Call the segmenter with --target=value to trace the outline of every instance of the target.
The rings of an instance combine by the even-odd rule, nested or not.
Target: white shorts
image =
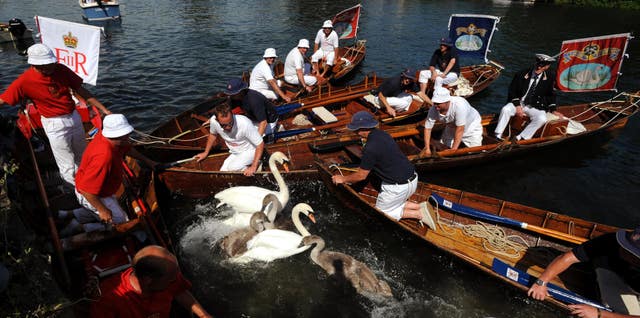
[[[383,182],[381,186],[381,190],[376,201],[376,207],[392,218],[397,221],[401,219],[406,202],[409,198],[417,190],[418,178],[414,173],[413,180],[403,184],[391,184]]]

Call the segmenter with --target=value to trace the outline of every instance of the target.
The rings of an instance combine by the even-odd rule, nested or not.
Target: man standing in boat
[[[411,105],[414,96],[409,92],[416,92],[418,89],[415,83],[415,71],[412,69],[405,69],[400,75],[384,80],[378,88],[376,96],[372,95],[368,95],[364,97],[366,101],[379,108],[385,107],[384,108],[388,114],[394,117],[399,113],[407,111]]]
[[[528,291],[528,295],[538,300],[543,300],[549,296],[547,284],[561,274],[573,264],[587,262],[595,269],[596,276],[602,302],[611,308],[613,312],[605,311],[585,304],[569,305],[572,314],[585,318],[640,317],[640,226],[633,231],[619,230],[614,233],[607,233],[586,242],[559,256],[553,260]]]
[[[462,146],[470,147],[481,146],[483,129],[481,122],[481,117],[477,110],[472,107],[463,97],[451,96],[449,90],[443,87],[435,88],[432,100],[433,106],[429,110],[425,123],[424,138],[425,146],[420,155],[427,156],[431,155],[430,143],[432,130],[436,122],[441,122],[446,124],[441,136],[441,143],[450,149],[455,150]]]
[[[256,91],[247,88],[246,83],[240,79],[233,79],[228,82],[227,87],[224,93],[229,96],[234,108],[238,103],[245,113],[246,116],[251,120],[261,136],[274,133],[277,125],[278,117],[275,107],[272,102],[268,100],[265,96]]]
[[[250,75],[249,88],[259,92],[269,99],[274,101],[278,99],[278,97],[282,98],[285,102],[290,102],[291,100],[282,90],[279,86],[277,81],[274,77],[273,70],[274,63],[277,56],[275,48],[267,48],[263,55],[263,60],[256,64],[252,70]]]
[[[284,80],[288,83],[295,85],[302,85],[307,92],[311,92],[313,88],[312,86],[317,83],[317,78],[314,76],[304,74],[305,68],[305,55],[309,48],[309,41],[306,39],[301,39],[296,47],[289,52],[285,60],[284,67]]]
[[[360,166],[355,173],[348,175],[335,175],[331,178],[334,184],[355,183],[365,180],[372,170],[382,181],[381,189],[376,202],[376,207],[397,221],[407,218],[418,219],[435,231],[434,213],[426,202],[417,203],[407,200],[417,190],[418,176],[414,167],[390,135],[382,130],[377,129],[378,121],[368,111],[359,111],[352,118],[351,123],[347,125],[347,129],[357,132],[362,138],[366,139]]]
[[[171,307],[174,300],[197,317],[202,318],[208,318],[212,317],[201,305],[190,292],[191,283],[183,277],[180,271],[176,257],[163,247],[152,245],[142,249],[135,254],[131,267],[118,275],[114,275],[103,281],[100,285],[101,295],[99,299],[91,304],[91,317],[98,318],[108,318],[123,317],[140,318],[151,317],[166,318],[170,317]]]
[[[329,76],[333,66],[335,64],[338,57],[339,39],[338,35],[333,29],[333,25],[331,20],[325,20],[321,28],[317,33],[314,43],[314,52],[311,58],[314,75],[323,77],[325,78]],[[322,60],[326,60],[326,65],[320,73],[320,65]]]
[[[219,171],[243,171],[245,176],[252,176],[256,171],[259,165],[264,149],[264,143],[262,137],[249,118],[242,115],[234,115],[231,111],[229,104],[224,103],[214,107],[214,114],[210,120],[210,131],[205,149],[202,153],[197,154],[195,157],[199,162],[205,159],[208,155],[216,141],[218,136],[222,137],[229,149],[230,154],[221,167]]]
[[[551,112],[561,118],[565,118],[562,114],[556,111],[556,98],[554,90],[556,74],[548,69],[556,59],[544,54],[536,54],[536,61],[533,67],[522,70],[515,74],[509,88],[508,95],[508,102],[501,110],[498,123],[495,129],[495,137],[502,140],[502,135],[512,116],[523,117],[528,117],[531,121],[520,133],[511,139],[517,140],[527,140],[532,138],[539,128],[541,128],[547,121],[547,112]]]
[[[63,64],[57,64],[57,59],[50,48],[42,44],[33,44],[27,51],[30,67],[14,81],[0,97],[0,106],[4,104],[16,105],[26,98],[31,99],[41,116],[42,126],[49,140],[52,152],[62,178],[71,186],[75,185],[74,178],[86,146],[85,133],[80,116],[76,110],[75,101],[71,98],[73,94],[85,100],[88,106],[94,105],[105,114],[111,114],[89,91],[82,86],[82,79]]]
[[[430,60],[429,69],[420,71],[419,76],[420,89],[419,96],[425,101],[429,102],[429,98],[426,94],[426,90],[430,81],[434,83],[434,90],[445,85],[451,84],[457,80],[460,69],[458,58],[451,39],[447,38],[441,38],[439,48],[434,51]]]

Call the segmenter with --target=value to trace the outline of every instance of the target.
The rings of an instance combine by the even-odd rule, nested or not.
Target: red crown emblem
[[[78,42],[78,41],[77,37],[73,36],[71,32],[67,33],[69,34],[63,35],[64,46],[71,48],[77,48]]]

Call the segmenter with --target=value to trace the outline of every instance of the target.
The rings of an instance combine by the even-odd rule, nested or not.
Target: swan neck
[[[305,228],[300,219],[300,215],[301,211],[300,209],[294,209],[292,212],[292,220],[294,225],[296,229],[303,237],[305,236],[309,236],[310,234],[306,228]]]
[[[325,246],[325,243],[322,241],[315,241],[316,245],[312,250],[310,254],[310,257],[314,263],[319,264],[320,264],[319,257],[320,253],[321,253]]]
[[[272,156],[269,160],[269,167],[278,185],[279,189],[277,196],[280,201],[284,207],[284,203],[288,202],[289,198],[289,191],[287,186],[277,166],[276,159]]]

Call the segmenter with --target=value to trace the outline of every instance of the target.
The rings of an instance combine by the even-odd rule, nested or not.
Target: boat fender
[[[17,18],[14,18],[9,21],[9,31],[16,37],[22,37],[26,30],[27,29],[25,25],[21,20]]]

